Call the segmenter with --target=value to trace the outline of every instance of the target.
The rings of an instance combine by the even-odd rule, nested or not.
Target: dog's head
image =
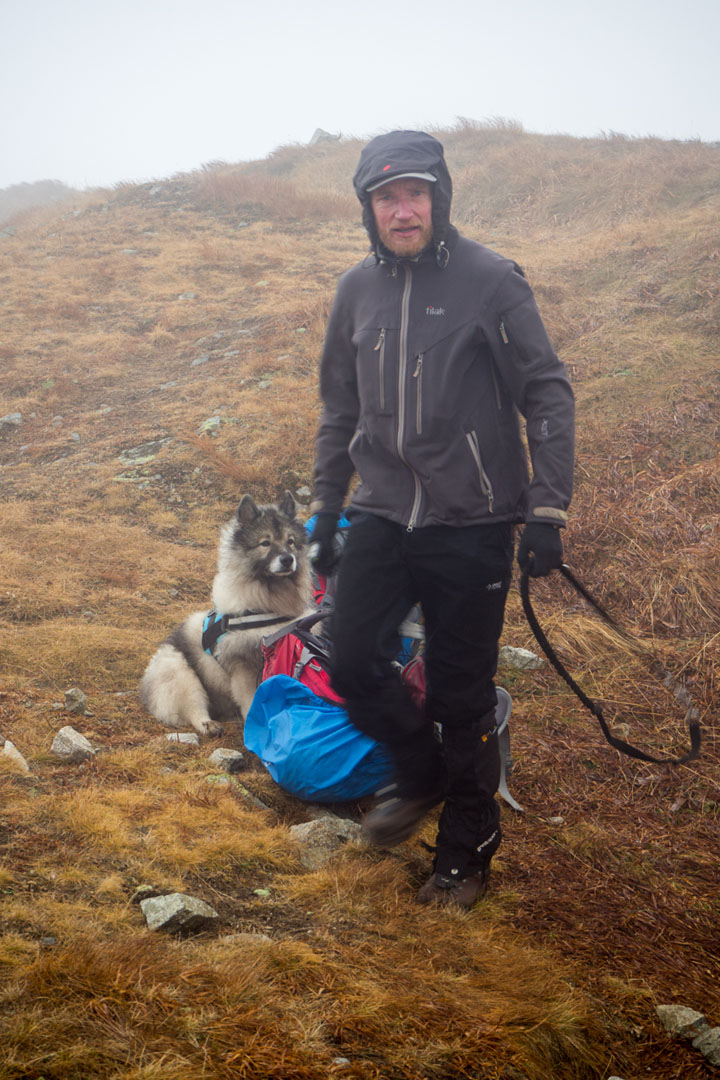
[[[256,578],[291,577],[296,574],[305,553],[306,537],[304,526],[297,518],[297,505],[291,492],[287,491],[276,504],[258,506],[250,495],[243,495],[238,508],[230,539],[231,547],[248,561],[249,576]]]

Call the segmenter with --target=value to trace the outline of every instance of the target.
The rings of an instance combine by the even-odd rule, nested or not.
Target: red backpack
[[[330,655],[328,641],[323,636],[312,632],[313,627],[329,613],[321,610],[298,620],[264,639],[262,644],[263,658],[262,682],[275,675],[287,675],[301,682],[320,698],[342,705],[344,700],[331,688],[329,672]]]

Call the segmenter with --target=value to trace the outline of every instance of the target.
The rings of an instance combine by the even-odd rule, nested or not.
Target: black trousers
[[[430,526],[408,532],[402,525],[371,515],[354,515],[337,577],[333,626],[333,686],[346,700],[349,718],[357,728],[388,747],[394,761],[400,796],[410,798],[425,796],[442,784],[445,798],[438,829],[435,871],[460,878],[485,867],[500,843],[499,809],[495,799],[500,771],[494,712],[497,700],[494,679],[512,563],[513,541],[511,524],[464,527]],[[413,604],[421,603],[425,623],[426,707],[422,714],[412,703],[391,660],[400,646],[397,629]],[[434,724],[442,724],[442,749],[434,734]]]

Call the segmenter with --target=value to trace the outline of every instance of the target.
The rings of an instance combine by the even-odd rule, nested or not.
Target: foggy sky
[[[611,131],[637,136],[720,141],[720,2],[713,0],[491,0],[375,0],[338,6],[328,0],[173,0],[0,0],[0,186],[53,178],[79,188],[162,178],[215,160],[238,161],[262,158],[281,144],[308,142],[316,128],[361,138],[398,127],[451,126],[460,116],[480,121],[497,117],[521,122],[528,131],[592,136]]]

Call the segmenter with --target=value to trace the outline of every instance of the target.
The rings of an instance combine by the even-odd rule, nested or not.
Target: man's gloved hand
[[[316,571],[327,576],[333,572],[339,560],[340,548],[335,542],[338,518],[338,514],[334,512],[321,511],[316,514],[316,520],[309,541],[309,552],[311,564]]]
[[[534,577],[540,577],[547,576],[552,570],[561,566],[563,561],[563,550],[560,529],[550,524],[534,522],[526,525],[520,539],[517,555],[517,561],[522,571],[528,570],[529,576]]]

